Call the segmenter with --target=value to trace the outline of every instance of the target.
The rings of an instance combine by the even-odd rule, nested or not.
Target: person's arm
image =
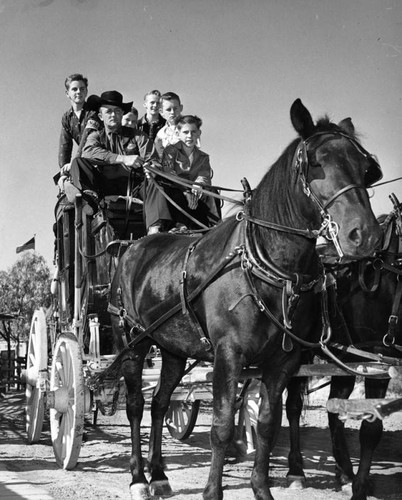
[[[212,174],[212,170],[210,165],[209,156],[205,154],[202,157],[202,164],[201,162],[199,166],[197,166],[194,173],[197,177],[195,178],[194,183],[199,184],[207,185],[211,185]]]
[[[94,131],[100,131],[103,126],[103,125],[96,117],[96,115],[91,113],[91,114],[87,120],[86,123],[77,151],[76,155],[76,159],[82,157],[82,151],[87,139],[88,135]]]
[[[59,142],[58,163],[60,168],[71,161],[72,152],[73,148],[73,139],[71,134],[66,126],[65,120],[63,115],[62,121],[62,125]]]
[[[99,131],[95,130],[90,130],[90,131],[86,138],[85,143],[82,147],[81,157],[88,159],[100,165],[105,165],[112,164],[123,163],[122,155],[117,154],[110,151],[103,145],[100,139],[100,135]]]

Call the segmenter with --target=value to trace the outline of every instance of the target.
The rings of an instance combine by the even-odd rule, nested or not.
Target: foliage
[[[34,311],[40,307],[49,307],[51,303],[50,283],[51,281],[49,269],[43,257],[38,253],[29,251],[23,253],[20,259],[7,271],[0,271],[0,311],[6,313],[18,313],[18,319],[11,322],[11,335],[14,340],[21,340],[28,337],[30,328],[31,321]]]

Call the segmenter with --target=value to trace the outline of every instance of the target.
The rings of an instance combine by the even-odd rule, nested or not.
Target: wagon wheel
[[[260,397],[259,393],[260,389],[260,381],[257,379],[253,379],[249,384],[243,397],[243,401],[239,411],[237,430],[237,442],[236,446],[241,454],[247,454],[255,451],[256,443],[256,429],[257,425],[260,401]],[[282,404],[280,404],[275,419],[275,431],[272,449],[275,447],[282,422]]]
[[[200,404],[200,400],[193,401],[171,401],[165,418],[165,422],[171,436],[179,440],[186,440],[191,434],[194,428],[198,415]]]
[[[46,370],[48,361],[47,356],[48,345],[46,317],[43,308],[35,311],[32,321],[29,338],[27,357],[26,376],[26,426],[27,438],[29,443],[35,443],[39,441],[43,425],[45,407],[44,394],[38,387],[39,371]]]
[[[60,337],[56,344],[54,352],[51,372],[49,400],[52,395],[50,415],[51,436],[57,464],[61,467],[68,470],[74,468],[78,460],[81,446],[84,427],[85,395],[84,380],[81,354],[81,350],[75,335],[68,333]]]

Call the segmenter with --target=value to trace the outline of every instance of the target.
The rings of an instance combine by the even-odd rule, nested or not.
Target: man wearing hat
[[[113,90],[104,92],[99,96],[93,95],[88,98],[88,105],[97,112],[104,127],[98,130],[89,128],[85,141],[82,145],[81,152],[81,157],[73,160],[70,167],[69,172],[71,183],[65,181],[64,188],[67,198],[72,202],[78,192],[84,193],[84,196],[95,198],[114,194],[127,195],[128,183],[138,174],[137,185],[143,180],[143,173],[141,167],[144,161],[156,156],[152,141],[143,133],[137,130],[122,126],[122,116],[132,108],[132,102],[124,103],[122,94]]]

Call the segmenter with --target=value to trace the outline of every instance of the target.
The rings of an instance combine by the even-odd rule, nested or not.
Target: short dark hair
[[[71,82],[76,81],[82,81],[84,82],[86,87],[88,88],[88,79],[81,74],[77,73],[73,73],[75,74],[72,74],[65,79],[65,86],[66,90],[69,90],[69,85],[70,87]]]
[[[167,100],[167,101],[176,100],[181,104],[181,102],[180,98],[176,93],[172,92],[166,92],[160,96],[160,100],[162,101]]]
[[[147,96],[151,95],[155,95],[159,97],[160,99],[161,95],[161,92],[158,90],[152,90],[148,92],[144,95],[144,100],[146,100]]]
[[[200,129],[202,125],[202,121],[198,116],[194,115],[183,115],[185,116],[180,116],[176,118],[175,123],[176,127],[180,130],[184,125],[189,124],[194,124],[196,125],[198,129]]]
[[[139,114],[138,109],[136,107],[132,106],[131,108],[126,114],[131,112],[132,113],[138,116]]]

